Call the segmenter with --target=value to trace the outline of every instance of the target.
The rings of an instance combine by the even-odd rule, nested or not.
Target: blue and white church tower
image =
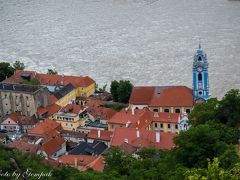
[[[209,87],[208,70],[208,66],[207,55],[205,54],[204,53],[201,47],[201,44],[199,44],[199,47],[196,52],[194,57],[193,66],[193,95],[195,103],[207,100],[209,97]]]

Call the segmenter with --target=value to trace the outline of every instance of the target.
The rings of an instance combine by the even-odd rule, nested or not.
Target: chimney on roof
[[[126,124],[127,129],[130,125],[132,123],[128,120]]]
[[[77,158],[74,158],[74,164],[76,168],[77,166]]]
[[[98,138],[100,138],[101,134],[101,132],[102,131],[98,130]]]
[[[159,143],[160,141],[160,131],[156,131],[156,143]]]
[[[134,113],[134,108],[131,108],[132,114],[133,116],[135,112]]]
[[[154,117],[159,117],[159,116],[158,112],[154,112]]]
[[[136,128],[136,135],[138,139],[140,136],[140,132],[138,128]]]

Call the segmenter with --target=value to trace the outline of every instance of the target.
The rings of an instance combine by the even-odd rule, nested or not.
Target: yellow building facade
[[[94,94],[95,92],[96,84],[94,83],[90,84],[89,86],[85,87],[78,87],[76,92],[76,96],[79,97],[81,96],[88,97]]]
[[[62,107],[68,104],[69,102],[74,101],[76,100],[77,94],[77,89],[74,89],[68,93],[64,96],[56,101],[55,104],[56,104]]]
[[[179,131],[179,127],[178,123],[168,122],[152,122],[150,126],[150,130],[155,130],[166,132],[177,133],[178,135]]]
[[[79,126],[85,126],[85,120],[81,119],[78,114],[67,113],[59,112],[53,115],[53,120],[54,120],[59,123],[61,124],[63,129],[66,130],[76,131]]]

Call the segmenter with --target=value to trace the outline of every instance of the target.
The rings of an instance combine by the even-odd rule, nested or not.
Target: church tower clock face
[[[199,66],[198,68],[197,66],[197,71],[199,72],[203,72],[201,71],[203,70],[201,66]]]

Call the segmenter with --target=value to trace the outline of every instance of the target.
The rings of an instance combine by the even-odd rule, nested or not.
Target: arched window
[[[202,74],[200,72],[198,75],[198,81],[202,81]]]
[[[198,58],[198,61],[201,61],[202,59],[200,55]]]

